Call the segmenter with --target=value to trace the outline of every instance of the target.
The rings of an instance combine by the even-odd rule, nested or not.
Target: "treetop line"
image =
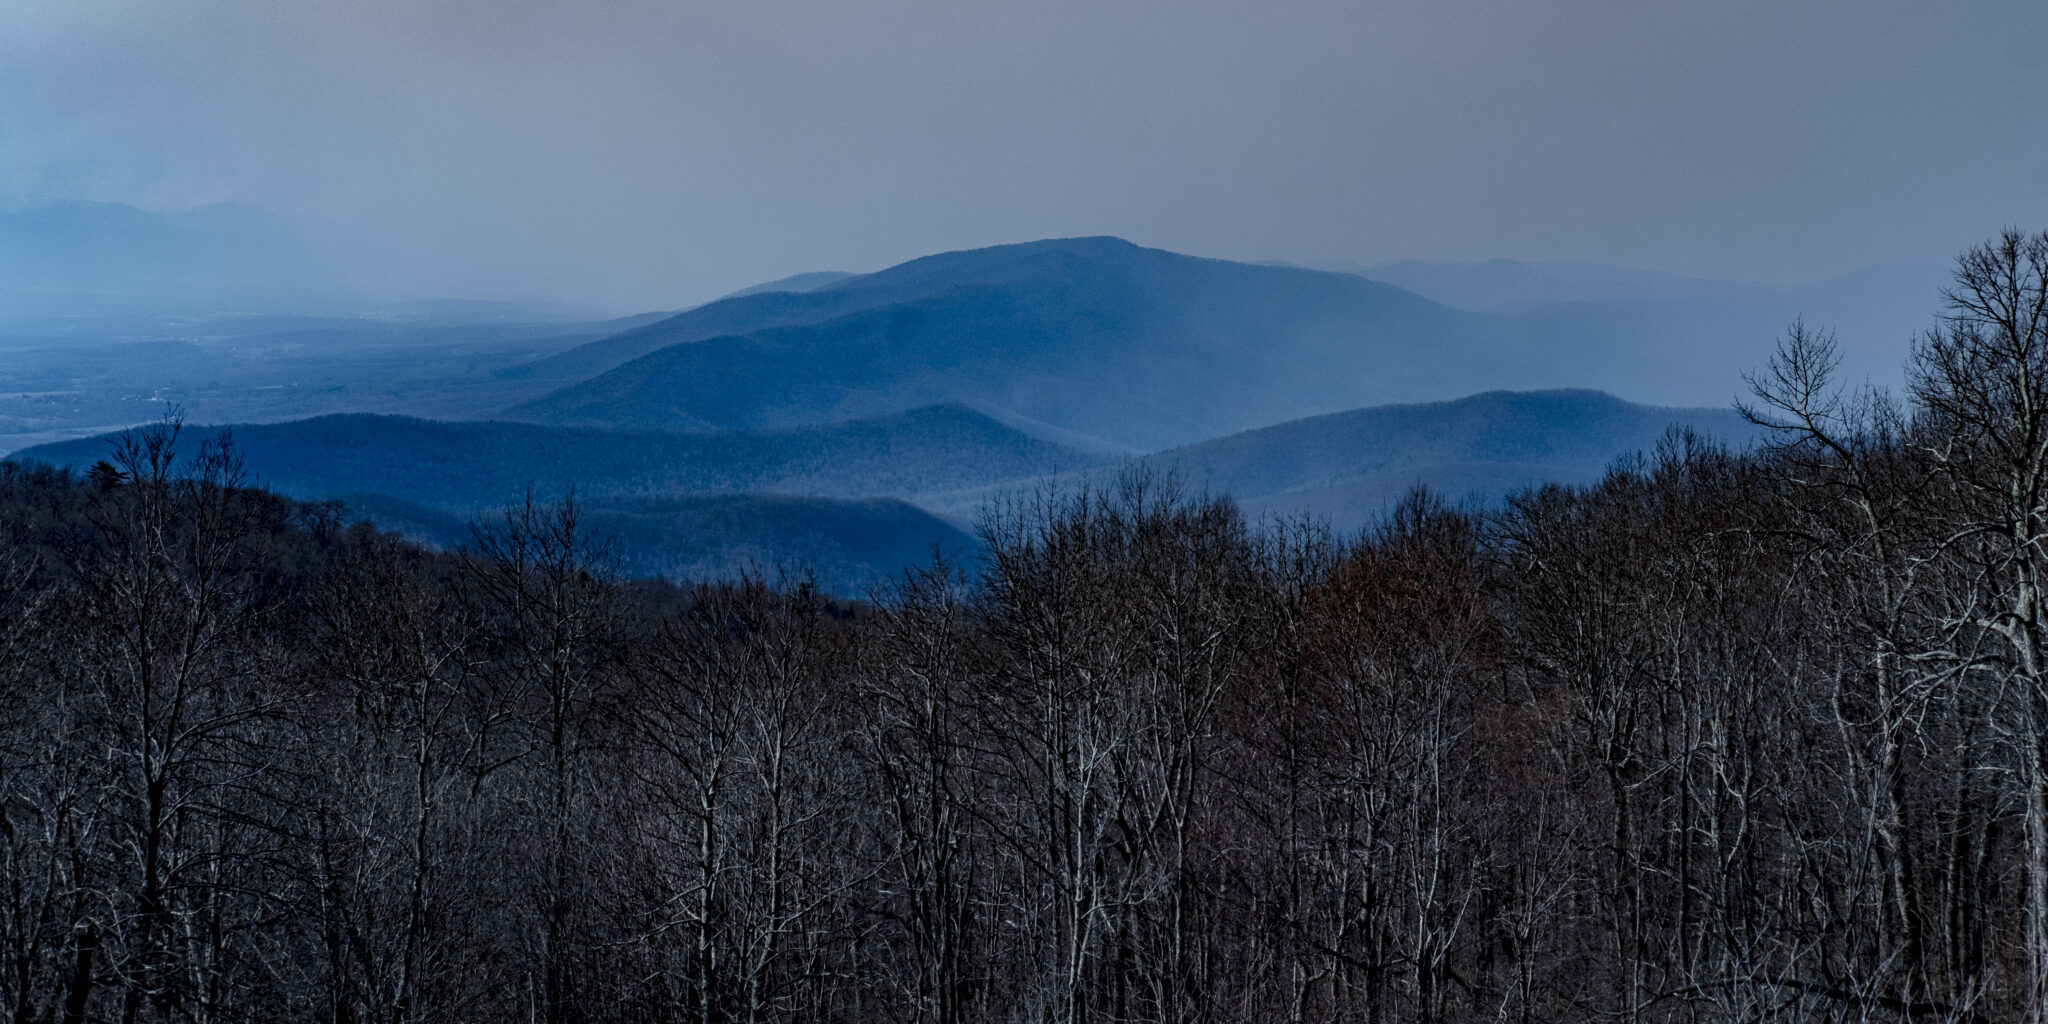
[[[858,603],[835,600],[801,581],[686,587],[620,580],[573,504],[523,504],[480,526],[471,549],[439,554],[245,485],[229,438],[192,445],[175,423],[129,435],[84,478],[12,464],[0,469],[0,1011],[18,1022],[976,1021],[2031,1021],[2048,1017],[2048,236],[2008,232],[1961,257],[1939,321],[1915,344],[1905,398],[1838,388],[1832,337],[1797,324],[1751,384],[1766,446],[1738,453],[1682,433],[1588,488],[1543,487],[1484,514],[1416,494],[1355,540],[1299,523],[1250,525],[1236,507],[1139,474],[1105,489],[1038,494],[987,509],[978,572],[937,562]]]

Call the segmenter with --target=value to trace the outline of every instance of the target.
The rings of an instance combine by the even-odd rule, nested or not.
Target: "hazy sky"
[[[1059,235],[1106,234],[1205,256],[1306,261],[1494,257],[1588,260],[1766,280],[1820,277],[1879,262],[1940,263],[2004,225],[2048,228],[2048,2],[1737,0],[1354,0],[1346,3],[1068,0],[668,0],[0,0],[0,202],[84,197],[169,210],[228,199],[256,204],[374,246],[380,264],[426,293],[572,300],[620,310],[676,306],[757,281],[807,269],[872,269],[932,251]]]

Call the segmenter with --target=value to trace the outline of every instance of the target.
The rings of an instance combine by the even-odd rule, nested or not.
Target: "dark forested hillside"
[[[1904,400],[1838,390],[1830,337],[1796,327],[1757,378],[1752,411],[1770,443],[1742,453],[1682,433],[1589,484],[1528,490],[1484,515],[1415,494],[1356,539],[1297,524],[1255,528],[1229,500],[1194,498],[1140,469],[1107,486],[1044,492],[987,509],[971,571],[939,561],[854,604],[797,581],[690,588],[621,580],[580,505],[522,504],[482,524],[469,550],[437,553],[243,484],[234,447],[159,430],[132,435],[87,475],[0,465],[0,1003],[16,1021],[1053,1022],[2008,1022],[2048,1015],[2048,505],[2048,236],[2010,233],[1963,257],[1944,320],[1920,340]]]
[[[775,495],[733,495],[690,497],[577,499],[577,506],[586,531],[618,572],[629,577],[699,582],[730,581],[747,577],[811,581],[828,592],[858,597],[898,576],[905,568],[929,563],[935,556],[966,562],[978,557],[979,541],[955,526],[903,501],[883,498],[843,500]],[[344,524],[365,521],[432,548],[450,550],[474,545],[477,525],[495,522],[501,508],[470,517],[372,492],[335,495],[333,515]]]
[[[776,433],[681,435],[595,431],[488,422],[442,422],[378,416],[340,416],[232,428],[234,445],[248,480],[301,500],[338,500],[350,522],[361,517],[435,547],[457,547],[471,540],[470,521],[536,494],[553,501],[574,492],[593,533],[608,539],[620,570],[633,575],[692,580],[731,579],[745,573],[809,570],[827,589],[855,595],[940,551],[958,558],[976,545],[962,530],[898,499],[932,489],[947,490],[1052,474],[1098,464],[1102,459],[1039,441],[962,407],[941,405],[874,420]],[[15,459],[86,471],[131,433],[32,448]]]
[[[441,422],[398,417],[346,415],[232,428],[250,477],[267,487],[304,499],[361,492],[376,493],[463,514],[498,508],[529,490],[557,497],[573,489],[586,499],[694,496],[759,492],[838,498],[905,496],[1046,474],[1098,464],[1102,459],[1039,440],[959,406],[934,406],[880,418],[788,431],[689,435],[554,428],[502,422]],[[106,454],[110,438],[94,438],[28,449],[14,458],[83,470]]]
[[[675,435],[486,422],[440,422],[376,416],[340,416],[232,428],[250,479],[300,500],[342,498],[353,513],[436,545],[454,545],[467,537],[467,519],[534,493],[555,498],[574,491],[597,520],[620,514],[621,502],[662,503],[678,533],[623,530],[618,553],[629,572],[660,575],[681,564],[701,570],[820,561],[863,568],[825,571],[822,579],[853,591],[963,539],[951,527],[897,506],[893,541],[851,553],[813,544],[828,521],[850,517],[827,530],[867,537],[852,506],[821,500],[772,507],[802,513],[812,530],[767,529],[769,518],[727,517],[725,527],[695,518],[699,512],[735,506],[700,501],[711,496],[766,494],[824,499],[898,498],[967,524],[989,499],[1044,487],[1114,479],[1123,462],[1047,443],[959,406],[934,406],[876,419],[785,431]],[[1672,426],[1741,445],[1755,430],[1731,410],[1644,407],[1591,391],[1488,393],[1451,402],[1378,407],[1300,420],[1145,456],[1140,463],[1200,491],[1232,496],[1255,518],[1309,515],[1346,534],[1377,520],[1415,486],[1425,486],[1451,501],[1493,506],[1514,490],[1550,482],[1591,483],[1615,460],[1651,450]],[[16,458],[84,471],[104,455],[113,436],[32,448]],[[743,536],[729,524],[751,521],[765,528]],[[726,543],[747,555],[727,560],[716,553]]]

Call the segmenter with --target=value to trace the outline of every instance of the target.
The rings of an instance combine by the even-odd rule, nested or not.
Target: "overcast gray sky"
[[[225,200],[250,202],[373,245],[380,263],[427,293],[578,301],[616,310],[677,306],[766,278],[809,269],[871,269],[933,251],[1060,235],[1105,234],[1204,256],[1307,261],[1493,257],[1588,260],[1756,280],[1811,279],[1885,262],[1940,263],[2004,225],[2048,228],[2048,2],[1469,0],[1314,2],[927,0],[0,0],[0,201],[89,198],[167,210]]]

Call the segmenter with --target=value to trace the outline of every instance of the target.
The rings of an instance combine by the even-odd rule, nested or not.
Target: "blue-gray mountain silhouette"
[[[368,492],[464,515],[519,500],[528,488],[553,498],[573,490],[587,500],[767,493],[832,498],[901,497],[1071,470],[1098,464],[1102,459],[1043,441],[959,406],[934,406],[869,420],[782,431],[687,435],[549,427],[521,423],[436,421],[393,416],[335,415],[283,423],[235,425],[231,433],[253,483],[305,500]],[[112,435],[27,448],[13,457],[82,471],[107,453]]]
[[[1549,483],[1581,484],[1597,480],[1617,459],[1653,451],[1674,428],[1738,448],[1753,442],[1758,430],[1731,409],[1648,407],[1588,389],[1534,392],[1490,392],[1446,402],[1378,406],[1301,419],[1158,452],[1135,460],[1156,477],[1172,476],[1190,490],[1233,497],[1255,518],[1307,516],[1351,532],[1378,519],[1415,487],[1424,487],[1454,503],[1494,505],[1512,492]],[[1037,479],[919,496],[925,508],[962,518],[995,496],[1056,482]],[[1057,485],[1106,484],[1127,467],[1116,465],[1064,473]]]
[[[611,370],[509,411],[510,418],[554,424],[661,430],[762,429],[834,422],[942,402],[965,402],[1019,423],[1132,451],[1154,450],[1311,415],[1391,402],[1441,399],[1486,389],[1588,386],[1649,398],[1695,394],[1692,404],[1726,401],[1738,384],[1726,354],[1648,344],[1633,322],[1595,307],[1494,314],[1451,309],[1401,289],[1348,274],[1197,258],[1139,247],[1114,238],[1079,238],[941,254],[801,293],[766,293],[715,303],[557,357]]]
[[[1757,430],[1731,409],[1655,407],[1631,403],[1597,391],[1557,390],[1538,392],[1489,392],[1449,402],[1382,406],[1304,419],[1157,453],[1144,460],[1156,468],[1176,470],[1190,485],[1237,497],[1253,514],[1306,515],[1325,519],[1338,529],[1356,529],[1383,515],[1410,489],[1422,485],[1450,501],[1492,504],[1514,491],[1549,483],[1580,484],[1595,481],[1620,457],[1653,451],[1673,427],[1739,448],[1753,441]]]

